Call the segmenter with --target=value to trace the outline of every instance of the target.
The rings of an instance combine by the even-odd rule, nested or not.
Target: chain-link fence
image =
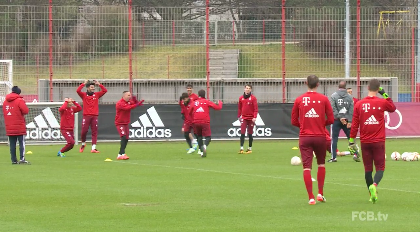
[[[21,87],[28,100],[36,98],[40,88],[49,88],[54,86],[38,86],[38,79],[96,79],[199,79],[207,77],[206,60],[209,59],[210,80],[237,78],[302,78],[312,74],[322,77],[345,78],[345,50],[346,8],[342,7],[286,7],[283,24],[281,3],[276,7],[232,7],[211,5],[209,11],[210,27],[206,28],[206,6],[201,0],[187,7],[150,7],[122,5],[112,5],[52,6],[50,15],[49,6],[0,6],[0,60],[14,60],[14,84]],[[415,69],[417,39],[417,7],[362,7],[360,13],[360,40],[357,40],[356,8],[352,6],[351,11],[350,43],[351,63],[350,76],[355,78],[359,67],[362,77],[397,77],[401,101],[412,101],[416,92]],[[356,65],[357,58],[356,54],[358,42],[360,46],[360,67]],[[209,54],[206,53],[206,35],[209,31]],[[274,94],[273,98],[282,98],[282,94]],[[285,96],[295,96],[294,92]],[[294,99],[285,99],[288,103]]]

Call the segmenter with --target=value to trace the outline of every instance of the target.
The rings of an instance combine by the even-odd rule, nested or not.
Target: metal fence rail
[[[210,81],[211,88],[209,94],[211,100],[221,100],[227,104],[231,103],[236,104],[240,96],[243,94],[245,85],[250,83],[253,87],[253,93],[257,98],[259,103],[282,103],[283,84],[282,80],[274,78],[269,79],[263,78],[242,79],[222,79]],[[152,80],[137,79],[133,81],[133,94],[140,99],[144,99],[146,104],[178,104],[179,98],[183,92],[186,92],[186,85],[191,84],[196,93],[201,89],[206,89],[206,79]],[[126,79],[108,79],[99,81],[109,90],[100,100],[100,104],[113,104],[122,97],[122,92],[129,88],[129,81]],[[76,93],[76,89],[84,80],[54,80],[53,85],[54,92],[52,101],[58,101],[66,97],[71,97],[75,99],[79,99]],[[307,91],[306,82],[306,78],[288,78],[285,87],[287,103],[292,103],[296,97]],[[329,96],[337,90],[341,78],[320,78],[319,92]],[[395,101],[399,101],[398,90],[398,80],[395,76],[390,78],[379,78],[383,86]],[[43,86],[49,86],[49,80],[40,80],[39,89],[41,102],[50,102],[48,88]],[[353,89],[354,94],[357,90],[357,81],[355,77],[348,80],[347,86]],[[362,86],[366,86],[371,78],[361,78]],[[367,87],[362,87],[360,90],[363,96],[367,96]]]

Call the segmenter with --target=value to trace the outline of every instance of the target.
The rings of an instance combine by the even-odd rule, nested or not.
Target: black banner
[[[131,111],[131,122],[129,126],[130,136],[130,140],[161,140],[184,139],[182,130],[183,121],[181,117],[181,110],[179,105],[144,105]],[[254,134],[255,138],[269,138],[273,139],[286,138],[298,138],[299,129],[291,125],[291,116],[292,104],[276,104],[259,104],[259,113],[255,123]],[[39,141],[52,140],[57,141],[64,140],[60,135],[59,128],[55,125],[49,125],[60,121],[58,109],[47,110],[37,105],[35,109],[30,107],[30,111],[36,110],[30,115],[42,115],[37,118],[31,119],[27,118],[27,130],[28,134],[26,139],[29,141]],[[223,105],[223,109],[219,111],[211,110],[211,124],[212,138],[217,139],[228,139],[239,138],[240,134],[240,124],[237,117],[237,104]],[[98,130],[98,140],[119,140],[119,135],[115,126],[114,122],[116,110],[114,105],[99,105]],[[5,134],[4,123],[0,123],[1,130],[0,141],[7,141]],[[80,141],[81,125],[83,116],[81,111],[79,114],[79,133],[78,137]],[[90,132],[88,134],[87,141],[91,140]],[[47,123],[43,125],[39,121]]]
[[[159,140],[184,139],[182,130],[183,121],[181,117],[180,108],[178,105],[144,105],[131,111],[131,124],[129,125],[130,133],[130,140]],[[292,104],[259,104],[259,114],[257,118],[254,134],[256,138],[298,138],[299,129],[290,125]],[[240,134],[240,125],[237,116],[237,105],[229,104],[231,105],[223,105],[223,109],[219,111],[211,110],[211,124],[212,138],[217,139],[222,139],[239,138]],[[115,112],[115,105],[100,105],[100,113],[98,120],[98,140],[118,140],[119,136],[114,124]],[[82,115],[79,115],[79,125],[81,125]]]

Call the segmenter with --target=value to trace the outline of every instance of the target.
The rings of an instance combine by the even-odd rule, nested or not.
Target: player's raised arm
[[[77,103],[77,102],[72,99],[71,100],[73,103],[75,107],[74,112],[76,113],[82,111],[82,109],[81,105]]]
[[[300,98],[296,98],[292,109],[291,119],[291,123],[292,125],[300,128],[299,116],[299,112]]]
[[[208,99],[208,103],[209,107],[213,108],[215,110],[221,110],[223,105],[222,101],[220,100],[219,99],[218,104],[216,104],[213,102],[209,100]]]
[[[384,90],[382,87],[380,87],[378,93],[382,95],[386,101],[384,104],[384,109],[385,107],[384,111],[391,112],[395,112],[396,108],[396,107],[392,100],[389,96]]]
[[[107,92],[107,90],[103,85],[98,82],[100,81],[95,81],[95,84],[99,86],[101,89],[102,90],[96,93],[96,95],[97,93],[99,98],[106,94]]]
[[[59,108],[59,112],[62,113],[67,109],[68,105],[68,98],[65,98],[64,101],[63,105]]]
[[[88,80],[85,80],[85,82],[79,85],[79,86],[76,91],[79,96],[83,99],[84,99],[84,98],[86,95],[87,94],[82,92],[83,87],[85,87],[88,82]]]

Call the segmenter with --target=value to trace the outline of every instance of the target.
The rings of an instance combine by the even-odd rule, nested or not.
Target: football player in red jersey
[[[187,84],[186,89],[187,91],[188,101],[193,102],[198,99],[198,96],[194,93],[193,92],[193,85],[191,84]],[[182,133],[184,133],[185,117],[184,105],[184,101],[182,97],[181,97],[179,101],[179,104],[181,108],[181,112],[184,122],[183,126],[182,127]],[[195,139],[194,138],[192,133],[187,134],[192,142],[194,150],[195,149],[197,148],[197,140]]]
[[[252,87],[249,83],[245,87],[243,95],[239,97],[238,108],[238,117],[241,124],[240,150],[238,153],[243,155],[244,151],[243,147],[245,140],[245,133],[248,132],[249,142],[249,146],[246,152],[246,154],[252,153],[253,135],[253,131],[255,123],[258,113],[258,105],[256,97],[252,93]]]
[[[292,125],[300,128],[299,139],[299,145],[303,167],[303,177],[309,198],[309,204],[312,205],[316,204],[315,198],[312,191],[312,181],[311,172],[312,166],[313,154],[314,152],[317,160],[318,168],[317,178],[318,182],[318,191],[317,200],[324,203],[326,200],[324,196],[323,189],[325,178],[325,160],[327,148],[326,133],[325,127],[332,124],[334,121],[334,116],[332,108],[328,98],[324,95],[316,92],[319,83],[319,79],[316,75],[307,76],[307,81],[308,91],[297,98],[296,99],[292,110],[291,121]]]
[[[192,134],[191,136],[191,131],[193,131],[193,127],[191,115],[188,113],[190,108],[191,108],[194,103],[194,101],[190,99],[188,93],[183,93],[180,98],[183,102],[183,104],[181,105],[184,122],[183,124],[182,131],[184,134],[184,136],[189,147],[189,149],[186,154],[190,154],[194,152],[198,146],[196,141],[191,140]]]
[[[385,168],[385,127],[384,112],[394,112],[396,108],[392,100],[380,85],[380,83],[377,79],[373,79],[369,82],[368,89],[368,96],[358,101],[355,107],[353,117],[349,143],[349,151],[352,153],[358,149],[354,142],[360,126],[360,137],[362,156],[365,172],[365,179],[370,195],[370,201],[374,204],[377,200],[377,195],[376,188],[383,176]],[[375,165],[376,173],[372,179],[373,163]],[[382,94],[383,98],[376,97],[377,93]]]
[[[209,112],[211,107],[216,110],[221,110],[223,105],[220,99],[217,105],[215,103],[205,98],[205,91],[201,89],[198,93],[199,98],[195,101],[192,107],[190,107],[189,112],[192,118],[193,122],[194,132],[197,136],[198,144],[200,151],[201,157],[206,157],[207,153],[206,147],[210,144],[211,140],[210,117]],[[205,142],[203,142],[203,137],[205,138]]]
[[[98,122],[99,106],[99,100],[103,95],[107,93],[107,89],[97,81],[91,82],[87,80],[79,86],[76,91],[78,95],[82,98],[83,102],[83,113],[82,130],[81,135],[82,145],[79,152],[83,152],[86,144],[86,136],[90,126],[92,134],[92,146],[91,153],[100,153],[96,148],[97,138]],[[95,85],[98,85],[101,89],[101,91],[95,93]],[[83,87],[87,88],[87,92],[82,92]]]
[[[69,151],[73,148],[75,143],[74,136],[74,124],[75,122],[74,113],[81,112],[82,108],[78,103],[71,98],[65,98],[64,103],[59,109],[60,117],[61,118],[60,123],[60,127],[61,133],[65,139],[66,139],[67,143],[57,154],[57,156],[64,157],[65,157],[65,153]]]
[[[143,105],[144,100],[138,101],[134,95],[133,98],[129,91],[124,91],[122,97],[116,104],[116,108],[115,125],[121,139],[120,146],[120,150],[116,160],[126,160],[130,158],[125,154],[125,149],[128,143],[129,137],[129,129],[128,125],[130,122],[131,110],[135,108]]]

